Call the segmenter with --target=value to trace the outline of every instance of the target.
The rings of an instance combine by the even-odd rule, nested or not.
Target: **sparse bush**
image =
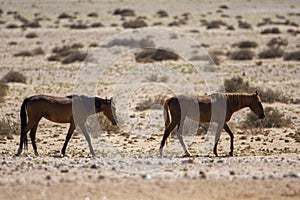
[[[74,17],[66,13],[61,13],[58,17],[58,19],[70,19],[74,18]]]
[[[255,54],[254,53],[254,52],[248,49],[243,49],[239,50],[232,52],[230,58],[233,60],[252,60]]]
[[[152,109],[159,108],[153,105],[163,105],[165,98],[165,96],[159,95],[157,95],[157,96],[143,100],[138,103],[137,104],[135,108],[138,111],[142,111],[152,108]]]
[[[98,17],[98,14],[96,12],[92,12],[87,15],[89,17]]]
[[[155,47],[155,45],[153,41],[149,39],[144,38],[140,40],[136,40],[132,38],[129,39],[125,38],[123,39],[115,39],[110,42],[106,45],[105,45],[106,47],[119,46],[123,46],[135,48],[144,48]]]
[[[288,40],[280,37],[275,37],[277,38],[272,38],[267,44],[267,46],[271,48],[275,47],[286,46],[288,45]]]
[[[146,77],[146,81],[153,82],[167,82],[168,80],[168,76],[160,76],[160,77],[156,74],[150,74],[150,75]]]
[[[104,27],[102,23],[98,22],[94,22],[96,23],[93,23],[89,26],[92,28]]]
[[[15,122],[5,119],[1,119],[0,122],[0,136],[8,136],[6,137],[11,138],[13,134],[18,134],[20,129],[19,128],[19,124]]]
[[[130,9],[115,9],[114,13],[112,14],[115,15],[121,15],[122,17],[129,16],[135,16],[135,14],[134,10]]]
[[[38,47],[34,49],[33,48],[32,53],[34,55],[44,55],[45,54],[44,50],[40,47]]]
[[[230,79],[225,79],[224,83],[225,91],[228,92],[235,92],[248,93],[252,93],[258,89],[249,85],[248,81],[244,82],[244,81],[241,77],[237,76],[239,77],[234,77]],[[259,90],[260,95],[259,93],[262,102],[271,103],[278,101],[277,102],[287,103],[291,101],[290,99],[285,96],[280,92],[276,90],[273,90],[269,88],[267,88],[260,91]]]
[[[0,103],[3,102],[4,102],[4,97],[5,97],[7,93],[8,87],[7,83],[2,80],[0,80]]]
[[[210,22],[206,22],[207,29],[211,29],[220,28],[222,26],[227,26],[227,25],[224,21],[220,20],[214,20]]]
[[[251,29],[252,27],[252,25],[247,22],[239,20],[238,23],[238,27],[242,29]]]
[[[247,41],[243,41],[233,44],[233,46],[235,46],[239,48],[256,48],[258,46],[257,42],[253,41],[251,41],[245,40]]]
[[[283,55],[283,59],[287,61],[293,60],[296,61],[300,61],[300,50],[299,50],[292,52],[288,52]]]
[[[132,28],[134,29],[139,28],[146,27],[148,26],[146,22],[142,19],[135,19],[137,20],[133,20],[126,22],[125,22],[121,25],[125,28]]]
[[[164,10],[159,10],[159,12],[158,10],[156,14],[160,17],[163,18],[163,17],[167,17],[170,15]]]
[[[262,31],[261,30],[261,34],[280,34],[281,33],[279,29],[280,28],[274,27],[272,28],[267,28]]]
[[[224,83],[225,91],[228,92],[250,92],[250,90],[254,89],[249,85],[248,80],[246,83],[241,77],[237,76],[239,77],[234,77],[230,79],[225,79]],[[252,90],[251,92],[253,92]]]
[[[87,29],[88,27],[89,26],[80,22],[79,23],[75,23],[70,25],[70,29]]]
[[[38,37],[38,35],[34,32],[29,32],[31,33],[27,33],[25,36],[25,37],[30,39]]]
[[[11,71],[7,73],[2,79],[2,81],[7,82],[13,82],[26,83],[26,78],[27,80],[26,76],[19,72],[15,71]]]
[[[268,49],[267,49],[259,53],[258,56],[261,59],[268,59],[279,58],[283,56],[284,52],[284,50],[278,47],[273,47]]]
[[[87,53],[78,50],[78,49],[83,47],[83,45],[78,43],[76,43],[70,46],[65,45],[61,47],[56,47],[52,49],[52,51],[54,54],[49,57],[48,56],[48,61],[61,61],[62,64],[69,64],[78,61],[84,61],[87,55]]]
[[[285,115],[275,108],[269,107],[267,107],[264,109],[265,117],[263,120],[259,120],[257,116],[252,112],[248,113],[245,121],[243,121],[242,126],[245,128],[256,128],[261,127],[261,125],[266,128],[275,128],[288,127],[291,123],[291,119],[287,117],[283,116]]]
[[[144,62],[144,63],[157,61],[170,60],[178,60],[179,56],[176,54],[170,51],[165,50],[161,49],[156,49],[148,48],[150,49],[146,49],[141,52],[135,53],[135,58],[137,62]]]
[[[23,50],[25,51],[20,51],[20,52],[13,55],[16,57],[22,57],[20,56],[24,57],[28,57],[33,56],[32,52],[31,52],[27,50]]]

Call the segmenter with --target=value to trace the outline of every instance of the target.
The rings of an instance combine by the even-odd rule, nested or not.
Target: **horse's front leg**
[[[90,152],[94,158],[95,154],[92,146],[90,137],[86,130],[84,123],[80,123],[82,124],[79,124],[79,126],[83,133],[88,143],[89,148],[90,150]]]
[[[76,127],[74,122],[72,121],[69,128],[66,138],[64,145],[61,151],[61,153],[64,157],[66,149],[69,141],[70,140],[73,133]]]
[[[234,137],[232,132],[227,124],[225,122],[224,127],[225,131],[229,134],[230,138],[230,149],[229,156],[233,156],[233,148],[234,150],[233,141]]]

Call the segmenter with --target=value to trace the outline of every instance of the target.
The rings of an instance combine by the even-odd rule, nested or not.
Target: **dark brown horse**
[[[87,141],[89,146],[90,152],[94,157],[95,154],[91,142],[90,137],[85,128],[85,124],[87,117],[95,113],[103,112],[106,117],[112,122],[115,126],[117,122],[115,119],[115,108],[112,99],[103,99],[96,97],[89,97],[82,95],[72,95],[65,97],[58,97],[43,95],[36,95],[25,99],[22,104],[20,113],[21,123],[21,130],[20,143],[19,148],[16,154],[17,156],[21,154],[23,149],[23,144],[27,149],[28,143],[27,137],[27,133],[30,129],[30,136],[35,155],[38,155],[37,147],[35,141],[36,133],[39,121],[43,117],[53,122],[60,123],[70,123],[70,125],[66,138],[65,142],[61,151],[62,155],[65,155],[66,148],[69,141],[77,125],[79,126]]]
[[[261,119],[265,117],[263,108],[257,91],[253,94],[229,93],[217,93],[206,96],[191,96],[181,95],[176,97],[172,97],[167,99],[164,104],[165,130],[161,143],[159,150],[161,156],[162,156],[163,148],[165,144],[167,139],[177,125],[177,136],[184,150],[186,156],[191,156],[191,154],[188,150],[183,140],[182,135],[182,128],[186,117],[190,118],[195,121],[204,122],[216,122],[218,125],[215,137],[215,141],[213,150],[215,155],[218,156],[217,151],[217,146],[223,127],[230,136],[230,150],[229,155],[232,156],[234,147],[233,146],[233,134],[226,122],[229,121],[233,113],[243,108],[248,107]]]

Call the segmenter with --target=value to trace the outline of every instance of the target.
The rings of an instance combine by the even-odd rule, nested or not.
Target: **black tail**
[[[23,142],[24,144],[24,146],[27,150],[28,148],[28,142],[27,135],[24,131],[25,128],[27,124],[27,118],[26,109],[29,99],[30,98],[27,98],[23,101],[20,112],[21,126],[21,142],[23,137],[24,138]],[[24,135],[25,133],[25,137]]]

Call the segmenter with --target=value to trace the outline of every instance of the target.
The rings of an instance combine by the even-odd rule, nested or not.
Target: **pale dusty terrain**
[[[299,27],[284,25],[271,25],[259,27],[256,25],[268,16],[274,21],[282,21],[282,16],[300,25],[300,5],[298,1],[234,1],[183,1],[179,2],[157,1],[150,3],[146,1],[79,1],[71,0],[61,1],[28,1],[0,1],[0,7],[3,11],[0,27],[0,78],[12,70],[22,72],[27,78],[26,84],[20,83],[9,83],[9,90],[4,102],[0,104],[0,118],[20,124],[19,111],[23,98],[36,94],[47,94],[61,96],[72,94],[78,84],[89,81],[93,90],[83,92],[105,98],[115,96],[121,124],[119,128],[113,128],[106,122],[101,123],[112,130],[102,130],[95,124],[96,118],[92,115],[87,124],[97,156],[91,159],[84,136],[78,130],[69,143],[66,157],[62,158],[58,156],[65,140],[68,124],[55,124],[42,119],[37,132],[37,143],[40,156],[35,158],[30,141],[28,150],[20,157],[14,157],[19,144],[19,132],[9,133],[12,138],[1,135],[0,144],[0,199],[300,199],[300,167],[299,144],[292,135],[300,135],[300,100],[300,61],[285,61],[281,58],[271,59],[258,59],[257,54],[266,48],[267,42],[272,38],[279,36],[288,40],[288,45],[283,49],[287,52],[299,50],[300,45],[299,34],[295,35],[288,33],[288,29],[299,30]],[[224,132],[221,137],[219,148],[220,158],[216,158],[212,153],[213,134],[197,135],[186,126],[184,138],[194,158],[182,158],[183,151],[176,137],[172,138],[164,150],[165,158],[158,157],[158,149],[163,132],[163,116],[161,107],[157,105],[144,111],[138,111],[134,108],[140,103],[157,96],[168,94],[175,86],[180,91],[193,91],[200,94],[213,92],[205,83],[216,80],[204,76],[211,71],[215,72],[222,80],[240,76],[252,86],[262,89],[275,89],[285,96],[297,103],[263,103],[263,107],[274,107],[293,121],[290,126],[281,128],[245,129],[240,126],[250,109],[245,109],[235,113],[229,124],[235,134],[235,145],[234,156],[230,158],[225,156],[229,150],[229,136]],[[110,65],[98,69],[104,73],[91,70],[86,79],[81,82],[82,70],[86,65],[80,61],[65,65],[58,62],[50,62],[46,59],[52,54],[52,48],[79,43],[83,45],[82,51],[92,54],[98,49],[89,47],[91,43],[106,44],[124,33],[121,17],[112,14],[116,8],[132,8],[135,12],[137,17],[125,17],[126,22],[142,15],[149,26],[157,22],[163,22],[157,28],[165,28],[172,33],[164,44],[164,35],[159,35],[158,39],[150,37],[158,47],[172,43],[177,50],[183,49],[185,44],[178,42],[182,38],[192,38],[197,45],[184,50],[190,53],[190,57],[212,51],[220,53],[220,65],[204,68],[203,72],[196,71],[187,60],[167,61],[143,64],[135,62],[134,55],[137,49],[122,55],[113,60],[109,56]],[[252,50],[256,53],[255,59],[248,61],[231,61],[226,53],[237,49],[231,45],[244,40],[249,40],[258,42],[258,47]],[[7,29],[8,24],[22,25],[7,11],[16,11],[29,20],[33,20],[35,15],[41,18],[41,28]],[[223,26],[219,29],[208,29],[199,21],[204,19],[209,20],[222,20],[235,27],[234,31],[228,30]],[[104,27],[73,30],[67,26],[79,20],[85,25],[100,21]],[[40,46],[46,54],[29,57],[14,57],[13,55],[24,50],[31,50]],[[265,27],[280,27],[281,35],[259,34]],[[252,24],[252,29],[238,29],[237,16],[242,16],[242,20]],[[179,26],[168,26],[169,23],[182,18],[184,13],[189,13],[186,23]],[[125,51],[127,47],[113,46],[110,53],[115,56]],[[64,12],[76,17],[76,19],[57,19],[58,15]],[[170,17],[160,18],[155,13],[161,9],[167,11]],[[29,39],[24,36],[34,31],[38,37]],[[128,103],[120,106],[124,98],[131,99]],[[87,17],[91,12],[96,12],[98,17]],[[220,5],[227,5],[230,9],[220,9]],[[136,87],[133,91],[127,83],[131,83]]]

